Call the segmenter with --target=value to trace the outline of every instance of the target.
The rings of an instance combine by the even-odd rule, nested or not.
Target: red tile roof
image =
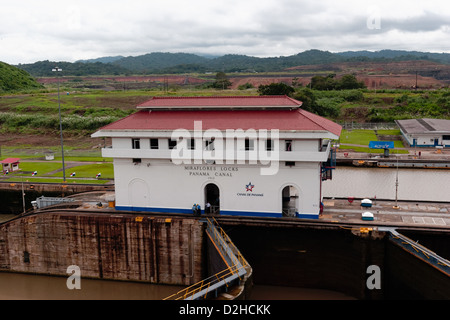
[[[279,96],[217,96],[195,97],[154,97],[138,106],[138,109],[144,108],[159,109],[167,108],[174,109],[183,109],[209,107],[213,108],[228,107],[237,107],[250,108],[255,107],[264,108],[268,108],[272,107],[279,108],[283,107],[288,108],[297,108],[301,106],[302,102],[291,98],[287,96],[277,95]]]
[[[221,130],[232,129],[253,129],[257,130],[262,129],[278,129],[281,131],[328,131],[338,136],[340,135],[342,127],[334,122],[314,114],[301,109],[287,110],[222,110],[168,110],[164,111],[160,110],[142,110],[127,117],[101,128],[102,131],[141,130],[174,130],[179,129],[194,130],[194,121],[202,121],[202,130],[215,129]]]
[[[4,161],[0,161],[0,163],[5,164],[11,164],[16,163],[20,161],[20,158],[8,158],[6,159],[2,160]]]

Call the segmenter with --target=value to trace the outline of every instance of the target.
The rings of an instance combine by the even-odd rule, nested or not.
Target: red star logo
[[[250,184],[252,183],[250,181],[248,185],[246,185],[246,191],[251,191],[252,193],[254,185]]]

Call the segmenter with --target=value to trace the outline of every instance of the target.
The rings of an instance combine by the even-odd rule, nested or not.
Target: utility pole
[[[395,189],[396,187],[395,192],[395,206],[392,208],[396,209],[399,209],[398,202],[397,203],[398,199],[398,187],[399,183],[398,182],[398,154],[396,155],[397,157],[397,167],[396,178]]]
[[[53,72],[57,72],[58,95],[59,117],[60,132],[61,150],[62,158],[63,176],[63,180],[65,183],[66,179],[65,170],[64,155],[63,138],[62,125],[61,114],[60,95],[60,83],[59,79],[58,72],[62,72],[62,69],[55,67],[56,68],[52,69]]]
[[[418,71],[416,71],[416,78],[415,89],[417,92],[418,81],[417,83]]]
[[[24,187],[23,182],[23,176],[21,177],[22,185],[21,187],[22,191],[21,189],[22,193],[22,198],[23,210],[23,214],[27,213],[26,212],[25,197]]]

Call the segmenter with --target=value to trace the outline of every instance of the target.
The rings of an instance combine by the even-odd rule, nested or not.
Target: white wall
[[[435,144],[435,139],[438,139],[438,145],[449,145],[450,141],[448,140],[443,140],[443,135],[439,134],[406,134],[408,135],[404,135],[404,136],[408,141],[411,146],[412,146],[414,141],[412,140],[416,139],[416,146],[434,146]]]
[[[317,152],[319,149],[319,139],[310,139],[306,140],[292,139],[292,151],[306,151]],[[112,138],[112,147],[120,149],[130,149],[132,145],[132,138],[116,138]],[[141,149],[150,149],[150,138],[140,138]],[[158,138],[159,149],[168,149],[168,138]],[[279,141],[278,150],[285,151],[285,144],[287,139],[280,139]],[[238,151],[238,143],[235,138],[233,148],[234,146],[234,151]],[[225,138],[222,145],[224,154],[226,149],[227,144]],[[254,143],[256,148],[259,148],[259,143],[257,139]],[[245,146],[242,138],[239,146]],[[203,148],[205,147],[205,143],[203,140]],[[216,144],[216,148],[220,145]]]
[[[320,199],[320,169],[318,163],[303,163],[297,162],[295,167],[285,167],[284,162],[280,164],[279,172],[275,175],[260,175],[260,166],[236,165],[218,165],[214,166],[200,165],[174,165],[168,160],[154,160],[142,159],[142,163],[134,165],[131,159],[114,159],[116,191],[116,206],[129,208],[134,206],[158,209],[164,208],[176,211],[190,211],[193,203],[200,203],[204,210],[205,198],[204,188],[209,183],[214,183],[220,188],[221,211],[233,214],[240,214],[256,212],[271,215],[281,215],[282,207],[281,197],[283,188],[288,185],[294,185],[299,191],[298,210],[300,214],[318,214]],[[254,186],[253,191],[246,192],[246,186],[250,183]]]
[[[159,137],[159,150],[150,150],[150,132],[145,132],[140,140],[140,150],[132,149],[132,137],[138,137],[139,133],[128,132],[126,137],[112,137],[112,148],[103,149],[103,156],[114,158],[114,165],[116,189],[116,207],[124,209],[146,209],[150,211],[164,210],[190,213],[193,203],[200,203],[203,210],[205,203],[205,186],[209,183],[215,183],[220,189],[220,212],[227,214],[254,214],[279,216],[282,211],[282,189],[290,185],[295,186],[299,194],[297,211],[301,215],[318,215],[320,207],[321,187],[320,162],[327,159],[329,150],[319,150],[321,138],[310,137],[302,140],[294,133],[291,139],[286,135],[279,140],[279,166],[278,173],[274,175],[262,175],[260,164],[241,164],[235,161],[231,164],[204,165],[176,165],[171,162],[172,150],[168,149],[168,132],[160,132],[153,137]],[[292,141],[292,152],[285,152],[285,142],[288,139]],[[285,161],[295,161],[295,167],[285,167]],[[235,157],[237,156],[238,144],[235,138],[233,147]],[[254,186],[253,191],[246,191],[246,186],[250,183]],[[141,159],[141,163],[134,164],[132,158]],[[259,147],[259,143],[255,140],[255,146]],[[224,140],[224,149],[228,146]],[[216,143],[216,150],[220,147]]]

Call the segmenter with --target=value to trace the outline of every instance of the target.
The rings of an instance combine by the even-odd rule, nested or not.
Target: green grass
[[[104,164],[94,164],[82,165],[66,169],[66,177],[70,176],[71,172],[75,172],[77,178],[94,178],[99,173],[101,173],[101,178],[108,179],[114,179],[114,171],[112,163],[106,163]],[[52,174],[51,176],[56,177],[63,177],[63,171]]]
[[[371,141],[377,141],[377,138],[374,131],[372,130],[351,130],[353,131],[342,130],[341,137],[340,135],[340,140],[341,144],[348,144],[365,145],[369,145],[370,140]]]
[[[5,158],[10,157],[19,158],[22,160],[40,160],[44,161],[45,153],[51,150],[54,154],[54,161],[58,162],[62,161],[60,146],[44,147],[38,147],[27,145],[18,145],[13,147],[9,146],[0,146],[1,150],[1,158]],[[74,147],[64,146],[65,161],[96,162],[112,162],[112,158],[104,158],[101,153],[101,149],[91,150],[80,150],[79,147]]]
[[[49,172],[57,170],[62,169],[62,163],[56,162],[22,162],[18,165],[22,172],[21,175],[26,174],[23,172],[32,172],[37,171],[39,175],[46,174]]]
[[[21,162],[19,165],[20,171],[13,174],[20,176],[29,176],[32,172],[37,171],[37,176],[61,177],[63,176],[62,167],[62,163],[58,162]],[[81,178],[95,178],[96,174],[101,173],[102,178],[110,179],[114,179],[114,172],[112,163],[103,163],[99,164],[91,164],[81,165],[73,167],[68,168],[66,163],[66,177],[70,175],[71,172],[76,172],[76,177]],[[56,170],[60,170],[59,172],[51,173]]]
[[[377,153],[382,153],[385,151],[381,149],[370,149],[368,146],[371,141],[378,141],[377,135],[376,135],[374,130],[365,130],[362,129],[358,130],[350,130],[352,131],[342,130],[340,138],[340,149],[351,149],[356,152]],[[394,149],[390,150],[391,153],[408,153],[408,150],[400,150],[397,148],[405,148],[403,142],[398,140],[394,140]],[[378,134],[387,135],[399,135],[401,131],[397,130],[377,130]]]
[[[64,183],[63,179],[62,162],[21,162],[19,165],[20,171],[12,172],[7,176],[3,176],[2,181],[17,182],[33,182],[38,183],[42,182],[49,183]],[[78,165],[74,167],[66,168],[66,183],[77,183],[100,184],[104,184],[114,179],[114,171],[112,163],[96,163],[92,164]],[[101,179],[96,179],[97,173],[101,173]],[[75,177],[69,177],[72,172],[76,173]],[[33,171],[37,171],[37,175],[32,176]]]
[[[3,179],[0,181],[14,182],[18,183],[19,182],[43,183],[55,183],[62,184],[60,183],[74,184],[78,183],[79,184],[105,184],[109,182],[108,180],[100,180],[82,179],[84,180],[78,179],[66,178],[66,179],[65,183],[63,179],[37,178],[31,177],[27,178],[11,177],[12,178]]]

